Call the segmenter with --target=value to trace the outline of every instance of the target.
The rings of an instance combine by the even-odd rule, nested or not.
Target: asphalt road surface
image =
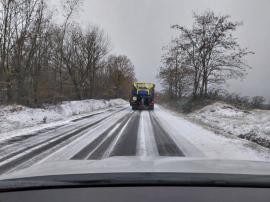
[[[161,125],[159,118],[154,111],[141,110],[133,111],[127,106],[121,106],[84,116],[73,120],[68,124],[42,130],[12,138],[0,143],[0,174],[13,172],[13,171],[26,168],[36,163],[41,162],[55,160],[83,160],[87,159],[92,160],[96,160],[115,156],[184,156],[183,152],[171,137]]]
[[[9,173],[29,167],[35,164],[55,161],[78,160],[96,160],[108,158],[114,156],[137,156],[141,158],[170,157],[193,157],[197,158],[206,157],[222,159],[230,158],[250,160],[270,159],[268,150],[259,146],[242,139],[224,136],[215,133],[187,120],[179,115],[165,109],[157,105],[154,111],[141,110],[133,111],[128,105],[125,105],[97,111],[55,124],[53,127],[44,128],[40,130],[31,130],[24,134],[19,134],[0,141],[0,175]]]

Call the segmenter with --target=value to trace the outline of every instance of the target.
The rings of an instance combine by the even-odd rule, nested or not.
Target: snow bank
[[[270,148],[270,110],[253,110],[249,111],[241,110],[237,108],[227,104],[218,102],[211,105],[209,105],[195,112],[190,114],[189,117],[215,129],[221,130],[231,135],[235,136],[255,142],[263,146]]]
[[[68,101],[58,105],[47,105],[44,109],[38,108],[31,108],[19,105],[0,106],[0,133],[7,132],[17,129],[34,126],[39,124],[62,120],[73,115],[77,115],[91,112],[96,110],[127,104],[126,100],[119,99],[115,99],[107,101],[108,100],[96,100],[90,99],[92,100],[72,101]]]

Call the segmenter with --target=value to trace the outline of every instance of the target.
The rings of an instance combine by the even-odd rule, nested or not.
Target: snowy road
[[[44,128],[40,130],[36,130],[18,135],[12,135],[11,137],[0,140],[0,174],[8,173],[31,166],[38,163],[53,161],[72,160],[79,160],[83,159],[96,160],[110,157],[111,156],[138,156],[142,157],[169,156],[205,158],[259,160],[269,160],[270,151],[267,149],[247,141],[232,137],[227,137],[214,133],[186,120],[179,115],[166,110],[159,106],[153,111],[133,111],[126,105],[122,106],[109,109],[97,111],[90,114],[66,121],[61,124],[56,124],[52,127]]]

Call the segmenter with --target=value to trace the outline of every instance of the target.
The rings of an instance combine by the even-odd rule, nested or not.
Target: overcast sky
[[[248,57],[248,62],[253,68],[245,80],[241,81],[229,81],[228,89],[233,92],[239,92],[243,95],[262,95],[266,97],[270,100],[270,67],[269,63],[270,57],[270,0],[84,0],[83,10],[80,14],[82,24],[92,24],[97,25],[104,29],[110,38],[113,46],[113,53],[127,55],[132,61],[135,66],[136,76],[139,81],[158,82],[156,76],[160,67],[161,51],[162,47],[168,44],[172,37],[173,33],[169,26],[176,24],[190,26],[192,22],[192,11],[196,11],[201,12],[207,9],[213,10],[219,14],[227,14],[231,15],[233,20],[242,21],[245,23],[236,33],[241,45],[248,48],[257,54]]]

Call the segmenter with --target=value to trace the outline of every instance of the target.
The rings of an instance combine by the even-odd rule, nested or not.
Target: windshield
[[[132,179],[136,178],[136,173],[148,173],[148,177],[158,183],[158,175],[150,175],[155,172],[172,174],[191,173],[213,173],[235,174],[237,179],[241,174],[268,175],[267,168],[270,158],[270,72],[268,63],[270,42],[269,13],[270,1],[264,0],[259,3],[254,0],[227,1],[221,0],[114,0],[0,0],[0,179],[10,175],[21,179],[33,176],[91,174],[107,173],[102,180],[111,173],[133,173]]]

